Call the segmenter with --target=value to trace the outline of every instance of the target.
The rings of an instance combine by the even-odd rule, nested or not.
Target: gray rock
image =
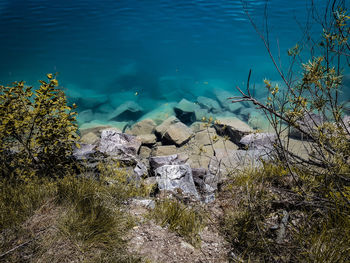
[[[242,137],[248,134],[253,132],[253,131],[249,126],[249,125],[242,121],[237,118],[219,118],[218,116],[217,121],[214,125],[215,128],[218,134],[222,136],[227,136],[231,139],[230,140],[237,144],[239,144],[240,141]]]
[[[134,175],[138,178],[147,177],[148,173],[148,171],[147,166],[143,163],[139,161],[136,165],[134,169]]]
[[[96,153],[96,145],[90,144],[80,144],[80,148],[75,148],[73,152],[73,156],[78,160],[81,160],[91,158],[89,157],[95,153]]]
[[[304,131],[309,134],[315,131],[319,126],[323,124],[324,120],[325,119],[321,116],[317,114],[310,112],[311,113],[306,113],[301,119],[296,121],[302,131]],[[291,127],[289,134],[290,137],[297,139],[303,139],[308,140],[307,136],[303,133],[297,129],[293,127]]]
[[[99,151],[113,157],[123,160],[135,160],[137,154],[142,143],[134,136],[118,132],[113,129],[106,129],[101,131],[101,138],[99,146]]]
[[[150,160],[150,167],[154,170],[162,166],[167,165],[175,165],[184,164],[185,162],[179,158],[180,157],[176,154],[172,154],[174,155],[163,156],[159,156],[151,157]]]
[[[111,113],[110,114],[108,118],[109,120],[120,121],[124,121],[135,120],[141,117],[143,110],[143,108],[133,101],[127,101],[121,105]]]
[[[194,182],[199,186],[200,192],[204,194],[204,195],[209,194],[215,192],[218,188],[218,178],[214,175],[204,168],[192,168],[192,173]]]
[[[198,104],[203,108],[208,110],[208,111],[213,113],[217,113],[221,111],[221,108],[218,102],[217,101],[210,98],[205,97],[201,96],[200,95],[197,99]]]
[[[347,115],[343,117],[343,121],[345,126],[345,128],[350,134],[350,116],[348,115]]]
[[[184,124],[180,122],[178,122],[169,126],[164,134],[162,138],[162,141],[167,144],[175,144],[178,146],[180,146],[184,144],[191,139],[192,136],[194,135],[191,129]]]
[[[159,189],[162,190],[173,191],[177,189],[181,190],[183,194],[187,194],[193,196],[197,199],[201,199],[196,189],[193,179],[192,174],[192,170],[188,164],[183,164],[181,165],[164,165],[156,169],[155,168],[155,173],[157,180]]]
[[[200,109],[200,106],[196,104],[185,99],[182,99],[174,108],[175,114],[176,112],[176,117],[183,122],[188,124],[192,123],[196,121],[196,118],[195,111]]]
[[[254,133],[246,135],[240,140],[240,144],[244,146],[248,149],[273,149],[273,145],[275,142],[277,138],[276,134],[272,133]]]

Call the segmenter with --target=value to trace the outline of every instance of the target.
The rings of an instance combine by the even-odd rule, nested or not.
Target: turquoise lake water
[[[257,94],[263,98],[262,80],[266,78],[279,81],[277,73],[273,66],[264,46],[244,13],[241,1],[209,0],[172,0],[144,1],[130,0],[107,0],[95,1],[89,0],[61,1],[25,0],[0,0],[0,80],[2,84],[7,84],[15,80],[26,80],[28,84],[35,84],[49,72],[59,72],[58,79],[72,101],[78,101],[79,111],[89,111],[80,122],[105,121],[110,120],[110,113],[127,101],[136,102],[141,109],[139,114],[127,116],[134,121],[151,111],[178,102],[183,98],[195,103],[199,95],[215,99],[214,89],[225,90],[233,93],[236,85],[244,88],[250,68],[253,72],[251,82],[256,84]],[[265,11],[265,1],[250,1],[245,1],[247,9],[260,29],[264,27],[264,12],[268,14],[269,37],[272,49],[276,58],[280,52],[282,66],[289,62],[286,50],[294,46],[302,37],[303,28],[307,21],[307,9],[312,1],[300,0],[270,0]],[[311,33],[317,35],[320,31],[320,27],[311,21]],[[316,1],[318,10],[324,9],[326,1]]]

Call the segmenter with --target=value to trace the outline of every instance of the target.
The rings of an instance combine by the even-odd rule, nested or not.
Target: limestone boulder
[[[174,144],[178,146],[180,146],[184,144],[189,141],[192,137],[194,135],[192,130],[184,124],[180,122],[178,122],[169,126],[164,134],[162,138],[162,141],[166,144]]]
[[[149,160],[151,169],[155,170],[160,167],[166,165],[177,165],[186,163],[182,160],[182,158],[181,160],[177,154],[172,154],[174,155],[160,156],[155,156],[150,158]]]
[[[79,148],[77,147],[75,148],[73,152],[73,157],[74,155],[75,159],[80,160],[89,159],[95,152],[96,154],[96,145],[90,144],[86,144],[82,143]]]
[[[139,149],[142,143],[134,136],[118,132],[112,129],[106,129],[101,132],[101,137],[99,147],[99,151],[109,156],[114,157],[121,160],[128,160],[132,162],[136,160]]]
[[[239,144],[239,143],[243,136],[244,136],[253,132],[253,130],[249,125],[237,118],[229,118],[224,117],[220,118],[217,118],[217,120],[214,125],[215,128],[218,134],[222,136],[228,136],[232,142],[236,143],[234,144]]]
[[[172,155],[177,153],[177,147],[174,145],[158,145],[152,149],[151,155],[154,156],[163,156]]]
[[[178,188],[184,195],[189,195],[199,200],[200,198],[194,183],[192,173],[191,167],[187,164],[182,164],[180,165],[164,165],[156,169],[155,168],[155,173],[159,189],[169,191],[177,191]]]
[[[155,127],[156,129],[156,124],[153,120],[149,119],[145,119],[133,125],[131,131],[130,129],[130,134],[135,135],[148,135],[154,133]]]
[[[137,136],[137,137],[141,142],[142,145],[146,145],[151,146],[155,144],[156,144],[157,140],[156,136],[153,134],[144,134]]]
[[[174,116],[172,116],[163,121],[160,125],[156,126],[155,131],[155,132],[161,139],[165,133],[170,125],[180,122],[181,121]]]

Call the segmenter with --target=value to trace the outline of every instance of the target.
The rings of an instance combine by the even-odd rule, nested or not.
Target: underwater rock
[[[237,114],[246,106],[241,103],[242,102],[233,103],[227,98],[234,96],[234,94],[233,93],[226,90],[216,89],[213,91],[216,98],[219,102],[222,108],[224,108],[224,109]]]
[[[151,119],[145,119],[133,125],[131,131],[130,129],[130,134],[135,135],[148,135],[153,134],[156,126],[156,123]]]
[[[254,111],[252,111],[249,117],[248,121],[248,125],[249,125],[254,129],[260,130],[267,131],[271,130],[272,128],[268,120],[265,115],[260,112]]]
[[[137,154],[142,143],[134,136],[122,133],[118,133],[118,132],[112,129],[106,129],[101,132],[101,138],[99,146],[99,151],[113,157],[117,157],[117,159],[133,160]]]
[[[114,111],[110,114],[108,119],[112,121],[125,121],[136,120],[142,116],[143,108],[133,101],[127,101],[121,105]]]
[[[106,102],[106,105],[110,104],[113,108],[114,109],[118,107],[124,103],[128,101],[134,101],[138,98],[136,97],[135,96],[135,92],[129,91],[119,91],[121,92],[110,94],[109,96],[109,100],[107,104]]]
[[[70,102],[75,103],[78,105],[79,109],[94,109],[104,104],[108,101],[108,99],[107,95],[103,94],[97,94],[96,91],[89,89],[82,89],[74,85],[70,84],[68,84],[65,90],[67,97]]]
[[[81,124],[87,123],[93,120],[94,118],[94,114],[92,110],[91,109],[87,109],[89,110],[85,110],[80,112],[79,113],[77,117],[77,121],[80,125]]]
[[[203,108],[208,110],[210,112],[215,113],[219,113],[221,110],[221,108],[218,102],[217,101],[210,98],[205,97],[201,96],[200,95],[197,99],[198,104]]]
[[[230,118],[218,117],[216,122],[215,122],[214,126],[218,134],[222,136],[228,136],[233,143],[238,144],[243,136],[253,132],[253,131],[249,126],[249,125],[242,121],[237,118]]]
[[[109,128],[113,128],[119,130],[120,133],[128,123],[129,122],[120,122],[110,121],[108,122],[104,121],[94,120],[88,123],[85,123],[79,127],[79,129],[81,133],[81,135],[83,135],[89,132],[93,132],[99,136],[100,136],[100,132],[104,129]]]
[[[181,121],[186,124],[190,124],[196,121],[196,118],[195,111],[200,109],[200,106],[196,104],[185,99],[182,99],[174,108],[175,114],[176,112],[176,117]]]
[[[181,165],[164,165],[154,170],[157,180],[158,186],[160,190],[175,191],[178,189],[184,194],[187,194],[193,196],[197,199],[201,199],[198,193],[193,180],[191,167],[187,164],[183,164]]]
[[[160,98],[170,101],[176,99],[185,98],[189,99],[193,99],[195,97],[194,94],[191,94],[191,90],[192,90],[195,82],[193,78],[185,76],[163,76],[159,78],[158,83],[159,94]]]
[[[196,109],[194,112],[196,121],[202,121],[204,119],[208,119],[212,114],[206,109]]]
[[[242,119],[248,121],[250,116],[252,116],[250,115],[257,111],[256,109],[252,108],[243,108],[240,112],[239,114],[241,118]]]
[[[114,107],[110,104],[108,103],[106,103],[101,105],[95,109],[96,112],[105,113],[109,113],[111,112],[116,108]]]
[[[246,135],[240,140],[240,144],[244,146],[248,149],[264,149],[271,150],[273,149],[273,145],[275,142],[277,138],[276,134],[272,133],[254,133]]]
[[[175,113],[173,108],[175,107],[177,103],[175,102],[168,102],[170,103],[165,103],[161,105],[153,110],[147,113],[140,118],[140,120],[148,119],[152,119],[157,125],[159,125],[168,118],[172,116],[175,116]]]
[[[300,119],[296,121],[302,131],[304,131],[308,133],[312,133],[316,130],[318,126],[322,125],[324,121],[324,118],[320,115],[310,112],[309,113],[305,113],[305,115]],[[289,136],[292,138],[304,140],[308,140],[307,136],[297,129],[293,127],[292,126],[289,132]]]
[[[175,144],[178,146],[180,146],[184,144],[191,139],[192,136],[194,135],[191,129],[184,124],[180,122],[176,122],[178,123],[171,124],[166,130],[162,138],[162,142],[166,144]]]

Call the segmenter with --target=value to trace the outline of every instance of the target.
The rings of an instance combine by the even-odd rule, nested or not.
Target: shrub
[[[77,126],[75,122],[76,114],[71,107],[67,106],[67,101],[63,91],[57,88],[58,82],[54,75],[48,73],[46,81],[40,81],[41,85],[38,89],[26,86],[24,82],[15,82],[11,87],[0,86],[0,168],[2,177],[21,176],[25,177],[34,175],[47,176],[62,176],[66,171],[70,170],[71,166],[69,158],[77,139]]]
[[[321,39],[308,39],[303,43],[299,43],[287,52],[292,62],[288,70],[288,75],[283,74],[282,68],[276,63],[268,41],[268,36],[260,32],[246,9],[248,17],[261,38],[283,82],[281,87],[265,78],[264,83],[269,94],[266,102],[262,101],[252,96],[249,83],[251,71],[249,73],[246,92],[238,88],[241,96],[232,98],[233,102],[250,101],[265,113],[277,136],[273,152],[276,164],[264,165],[263,169],[236,178],[233,188],[244,196],[235,208],[228,209],[223,221],[223,228],[234,249],[244,259],[261,261],[292,262],[346,262],[350,257],[349,244],[350,180],[350,128],[348,119],[344,118],[346,102],[342,101],[342,83],[344,68],[349,69],[348,55],[350,51],[348,40],[350,33],[349,15],[343,5],[343,1],[331,0],[327,2],[328,7],[322,16],[313,18],[321,24],[323,32]],[[302,61],[302,47],[312,45],[310,61],[301,64],[301,75],[296,76],[292,74],[297,61]],[[306,150],[306,155],[301,155],[291,149],[291,136],[299,135]],[[277,218],[276,230],[285,232],[284,238],[279,238],[280,234],[273,236],[267,227],[272,218]],[[311,6],[312,15],[317,14],[315,6]],[[246,182],[246,187],[242,189],[241,182]],[[276,171],[280,171],[280,178],[276,175]],[[275,216],[281,209],[283,214]]]

